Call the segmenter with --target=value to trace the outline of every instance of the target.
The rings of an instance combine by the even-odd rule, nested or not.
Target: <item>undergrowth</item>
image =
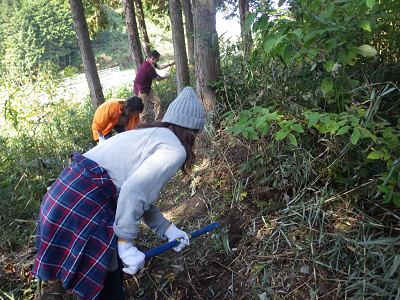
[[[330,100],[320,87],[323,82],[321,71],[310,60],[301,65],[287,64],[276,58],[260,64],[259,57],[267,57],[261,50],[244,58],[234,46],[225,51],[221,81],[212,84],[219,94],[218,109],[209,116],[206,127],[197,140],[198,163],[189,179],[178,173],[159,196],[159,205],[165,208],[185,203],[194,197],[204,204],[204,210],[197,215],[184,218],[174,216],[179,227],[191,232],[218,220],[222,228],[195,240],[182,254],[165,253],[151,260],[137,276],[125,278],[125,287],[130,299],[144,295],[159,299],[400,299],[399,209],[395,194],[399,193],[399,139],[398,102],[399,90],[395,82],[384,80],[376,82],[359,69],[346,68],[341,82],[355,71],[358,78],[365,78],[365,83],[349,82],[348,100],[338,103]],[[70,152],[84,152],[94,146],[90,129],[93,114],[88,97],[79,97],[60,91],[55,78],[38,74],[34,84],[21,80],[19,85],[5,79],[2,85],[2,131],[0,137],[0,198],[2,209],[0,213],[2,263],[3,269],[0,285],[2,298],[33,299],[37,286],[26,274],[34,255],[33,245],[37,212],[44,193],[69,161]],[[154,86],[165,108],[176,96],[172,79]],[[139,249],[150,249],[160,243],[159,239],[144,229],[138,239]],[[107,90],[105,98],[125,98],[130,95],[131,85]]]

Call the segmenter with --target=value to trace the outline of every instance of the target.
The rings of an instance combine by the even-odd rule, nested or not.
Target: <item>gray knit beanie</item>
[[[190,129],[201,130],[203,129],[205,120],[204,113],[202,106],[193,88],[189,87],[185,87],[178,96],[169,106],[163,118],[162,122],[166,122]]]

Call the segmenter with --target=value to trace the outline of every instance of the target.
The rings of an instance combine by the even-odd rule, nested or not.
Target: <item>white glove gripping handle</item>
[[[188,237],[187,233],[183,231],[178,229],[174,224],[171,224],[167,230],[166,229],[165,235],[168,239],[169,243],[170,242],[176,239],[176,240],[180,241],[180,244],[172,248],[176,251],[179,252],[185,247],[190,245],[189,237]]]
[[[123,269],[124,272],[129,274],[132,275],[136,274],[138,271],[144,267],[145,260],[145,256],[143,252],[139,251],[136,247],[131,244],[133,243],[122,241],[118,241],[117,245],[118,247],[118,252],[119,256],[124,264],[128,266],[124,268]]]

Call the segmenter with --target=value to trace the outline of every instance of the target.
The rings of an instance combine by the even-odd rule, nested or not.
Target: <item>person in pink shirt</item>
[[[152,50],[149,54],[149,56],[141,65],[136,75],[133,88],[133,94],[141,98],[144,106],[144,108],[140,116],[140,123],[147,123],[147,115],[148,109],[147,104],[147,100],[150,100],[154,105],[155,122],[158,122],[162,120],[161,109],[161,103],[160,99],[155,92],[151,87],[153,79],[160,81],[171,77],[170,73],[164,76],[157,75],[156,69],[161,70],[172,66],[176,63],[174,62],[168,64],[160,65],[157,64],[160,58],[160,54],[156,50]]]

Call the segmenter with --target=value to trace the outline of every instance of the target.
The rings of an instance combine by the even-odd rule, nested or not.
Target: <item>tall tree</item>
[[[196,33],[194,41],[195,69],[197,93],[202,103],[206,113],[214,110],[216,106],[216,97],[215,90],[207,84],[211,81],[217,81],[218,77],[220,73],[218,37],[216,29],[216,9],[214,0],[192,0],[193,17],[194,25],[194,29]]]
[[[189,0],[183,0],[184,13],[185,19],[186,38],[187,44],[187,50],[188,54],[189,62],[190,65],[194,65],[194,40],[192,36],[194,30],[193,23],[193,16],[192,12],[191,1]]]
[[[185,37],[184,32],[181,5],[180,0],[169,0],[170,13],[172,33],[174,50],[174,56],[176,65],[177,85],[177,91],[179,95],[181,89],[190,84],[189,74],[188,63],[185,44]]]
[[[77,36],[85,73],[88,84],[93,107],[96,110],[99,105],[104,102],[104,97],[100,80],[98,75],[93,52],[91,44],[86,20],[82,0],[69,0],[70,5],[75,29]]]
[[[129,42],[132,54],[133,64],[136,71],[138,70],[140,66],[144,59],[143,58],[137,25],[135,17],[135,9],[134,5],[133,0],[123,0],[125,16],[126,24],[126,28]]]
[[[136,7],[137,11],[137,17],[140,29],[142,34],[143,46],[145,53],[146,57],[150,52],[151,50],[150,47],[150,41],[148,35],[146,26],[145,22],[145,18],[143,9],[142,2],[141,0],[134,0],[135,2]]]
[[[251,36],[250,31],[246,29],[245,22],[246,17],[249,13],[249,5],[248,0],[239,0],[239,15],[241,31],[241,36],[242,40],[243,48],[245,55],[249,54],[251,42]]]

